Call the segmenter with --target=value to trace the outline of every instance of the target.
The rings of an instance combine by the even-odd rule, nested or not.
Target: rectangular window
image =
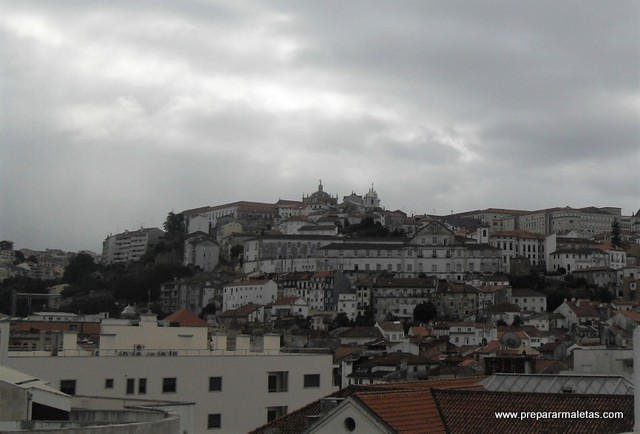
[[[134,394],[135,383],[135,379],[131,378],[128,378],[126,382],[126,394]]]
[[[288,408],[287,406],[277,406],[273,407],[268,407],[267,410],[267,422],[269,422],[287,414]]]
[[[208,414],[208,420],[207,427],[210,429],[217,428],[221,428],[221,414]]]
[[[209,391],[221,391],[222,389],[222,377],[209,377]]]
[[[105,389],[112,389],[114,386],[114,379],[110,378],[112,379],[105,379]]]
[[[268,392],[284,392],[288,391],[288,371],[277,371],[273,372],[268,372]]]
[[[60,391],[69,395],[75,395],[76,391],[76,380],[61,380],[60,383]]]
[[[140,378],[138,381],[138,393],[141,394],[146,394],[147,388],[147,379],[145,378]]]
[[[167,378],[163,378],[162,391],[162,393],[175,393],[177,390],[177,379],[174,377],[171,377]]]
[[[307,388],[315,388],[320,387],[320,375],[318,374],[305,374],[304,377],[304,387]]]

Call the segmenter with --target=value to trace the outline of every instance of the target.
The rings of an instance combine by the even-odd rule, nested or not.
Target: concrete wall
[[[143,315],[138,326],[118,324],[114,321],[111,325],[108,320],[103,321],[101,332],[100,345],[101,354],[107,354],[106,350],[120,350],[133,351],[136,345],[143,345],[145,353],[151,350],[179,350],[183,349],[204,350],[208,349],[207,327],[159,327],[155,316],[147,316]]]
[[[49,421],[32,421],[4,422],[0,423],[0,431],[5,432],[19,431],[20,432],[36,432],[39,434],[57,434],[61,433],[80,434],[185,434],[180,432],[179,423],[179,418],[174,415],[167,415],[159,416],[154,420],[149,420],[130,423],[119,419],[131,412],[127,411],[121,411],[116,415],[110,415],[105,412],[97,411],[91,416],[97,421],[111,420],[111,423],[99,424],[84,423],[72,421],[57,422]]]
[[[81,395],[146,399],[185,402],[195,402],[194,413],[195,432],[207,432],[207,414],[221,414],[222,426],[220,432],[240,433],[249,431],[267,422],[267,407],[287,406],[289,412],[333,392],[332,377],[332,356],[328,354],[294,354],[264,355],[255,352],[256,355],[226,356],[106,357],[8,357],[6,365],[49,381],[54,388],[58,388],[61,380],[76,380],[76,394]],[[268,392],[268,374],[272,371],[288,371],[288,392]],[[320,387],[304,388],[304,374],[320,374]],[[209,392],[209,377],[222,376],[222,390]],[[163,378],[176,378],[176,392],[163,393]],[[139,378],[146,378],[146,394],[138,394]],[[127,379],[134,379],[134,394],[126,394]],[[113,379],[113,388],[105,388],[105,379]]]
[[[27,395],[26,391],[16,386],[0,381],[0,420],[5,421],[26,419],[28,415]]]

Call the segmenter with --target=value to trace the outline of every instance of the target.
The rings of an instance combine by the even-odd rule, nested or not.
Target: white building
[[[207,234],[199,232],[191,235],[185,240],[184,247],[184,266],[194,266],[199,268],[205,272],[212,272],[219,263],[220,249],[218,243],[209,238]]]
[[[106,265],[125,262],[137,261],[149,250],[153,248],[164,235],[163,231],[157,228],[141,228],[140,230],[134,231],[126,231],[122,233],[108,236],[103,243],[102,263]]]
[[[249,280],[238,282],[225,286],[223,290],[223,294],[222,311],[232,310],[244,305],[250,304],[266,305],[274,302],[277,297],[277,285],[275,281],[271,280]]]
[[[54,356],[47,352],[8,352],[8,339],[0,339],[0,364],[49,381],[52,386],[72,395],[78,395],[157,400],[194,403],[193,416],[195,433],[218,432],[243,433],[264,424],[279,415],[283,415],[332,392],[332,356],[328,354],[281,353],[279,335],[266,335],[262,347],[252,350],[248,336],[238,336],[234,351],[226,350],[226,336],[216,336],[215,350],[209,350],[206,336],[202,339],[192,327],[155,327],[144,325],[146,338],[142,335],[135,336],[140,345],[144,345],[147,355],[122,355],[129,347],[107,351],[99,348],[99,355],[77,348],[75,334],[64,334],[64,349]],[[116,334],[112,340],[128,345],[132,343],[126,336],[140,326],[129,325],[109,329],[107,334]],[[193,340],[193,350],[171,350],[165,342],[182,339]],[[0,323],[0,332],[3,337],[9,335],[9,322]],[[166,356],[157,355],[160,349],[170,349]],[[163,338],[168,333],[178,333],[167,341]]]
[[[509,297],[509,302],[519,306],[523,312],[534,312],[539,313],[546,312],[547,306],[547,299],[546,295],[534,290],[528,289],[512,289],[510,299]]]
[[[510,270],[511,260],[516,257],[522,257],[527,258],[532,265],[539,265],[543,263],[545,258],[544,254],[545,238],[543,235],[536,233],[520,230],[514,230],[510,231],[497,231],[491,235],[489,244],[502,250],[502,259],[505,271]]]
[[[608,260],[608,254],[602,250],[590,248],[581,248],[577,249],[571,248],[567,248],[554,251],[550,255],[550,259],[547,263],[547,271],[551,272],[563,269],[569,274],[576,270],[597,267],[606,267]]]
[[[356,297],[356,293],[347,292],[338,294],[338,313],[345,313],[349,319],[353,321],[357,318],[358,312],[358,307]]]

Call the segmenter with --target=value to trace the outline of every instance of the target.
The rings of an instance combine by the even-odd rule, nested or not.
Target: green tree
[[[342,327],[349,327],[351,326],[351,322],[345,312],[339,312],[333,320],[331,324],[331,329],[334,329]]]
[[[435,305],[431,301],[427,301],[417,305],[414,309],[413,313],[414,321],[422,323],[427,323],[436,318],[437,314],[437,310]]]
[[[619,222],[616,217],[612,223],[611,228],[611,242],[614,246],[619,247],[622,245],[621,228],[621,226]]]
[[[15,257],[14,264],[17,265],[24,262],[25,261],[25,257],[23,253],[19,250],[14,252],[15,253]]]
[[[184,217],[181,213],[177,214],[173,211],[169,212],[163,225],[164,229],[167,234],[173,234],[181,236],[185,234],[185,222]]]
[[[98,270],[99,266],[94,262],[92,257],[85,253],[79,253],[72,258],[66,268],[63,275],[63,279],[65,283],[79,283],[85,275],[90,274]]]

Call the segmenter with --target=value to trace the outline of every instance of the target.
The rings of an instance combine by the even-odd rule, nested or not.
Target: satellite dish
[[[519,348],[521,345],[521,340],[519,336],[512,332],[508,332],[503,335],[501,342],[502,344],[509,348]]]

